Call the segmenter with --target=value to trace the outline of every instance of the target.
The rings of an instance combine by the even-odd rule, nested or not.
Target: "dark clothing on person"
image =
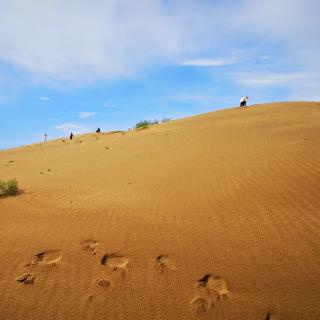
[[[101,131],[99,127],[96,131],[96,133],[100,133]]]
[[[73,133],[71,132],[70,136],[70,140],[74,139],[73,138]]]
[[[240,107],[245,107],[247,104],[247,102],[249,98],[250,97],[246,96],[240,99]]]

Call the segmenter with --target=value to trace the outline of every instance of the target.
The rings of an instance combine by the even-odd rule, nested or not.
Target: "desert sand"
[[[320,103],[295,102],[291,103],[276,103],[223,110],[152,126],[148,130],[89,134],[75,137],[73,141],[60,139],[0,152],[0,180],[16,178],[22,191],[18,196],[0,198],[0,320],[173,319],[232,319],[236,320],[320,319]]]

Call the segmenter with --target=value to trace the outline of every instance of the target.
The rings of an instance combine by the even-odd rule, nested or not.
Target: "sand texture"
[[[224,110],[153,126],[146,130],[83,135],[75,137],[73,141],[61,139],[0,152],[0,180],[16,178],[23,193],[13,197],[0,198],[0,320],[51,320],[150,319],[315,320],[320,318],[320,103],[271,103],[270,104]]]

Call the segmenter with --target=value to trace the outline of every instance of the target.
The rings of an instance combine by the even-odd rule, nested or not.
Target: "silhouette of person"
[[[70,140],[74,139],[73,138],[73,133],[71,132],[70,136]]]
[[[100,128],[97,128],[96,133],[100,133],[101,132]]]

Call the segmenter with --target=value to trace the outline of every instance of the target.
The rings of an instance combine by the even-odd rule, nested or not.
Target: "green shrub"
[[[163,122],[169,122],[171,120],[168,118],[164,118],[160,121]]]
[[[159,122],[157,119],[152,120],[154,121],[150,121],[144,120],[139,122],[135,125],[135,129],[142,130],[146,129],[150,126],[152,125],[156,125],[160,123]],[[168,119],[167,121],[169,121]]]
[[[17,194],[19,189],[18,188],[18,183],[15,179],[11,179],[6,182],[0,180],[0,196],[11,196]]]
[[[6,190],[8,195],[13,195],[17,194],[18,190],[18,183],[15,179],[11,179],[7,182],[7,186]]]
[[[150,123],[149,121],[144,120],[139,122],[135,125],[135,127],[136,129],[143,130],[147,129],[149,127]]]
[[[0,180],[0,196],[2,196],[6,195],[6,183]]]

